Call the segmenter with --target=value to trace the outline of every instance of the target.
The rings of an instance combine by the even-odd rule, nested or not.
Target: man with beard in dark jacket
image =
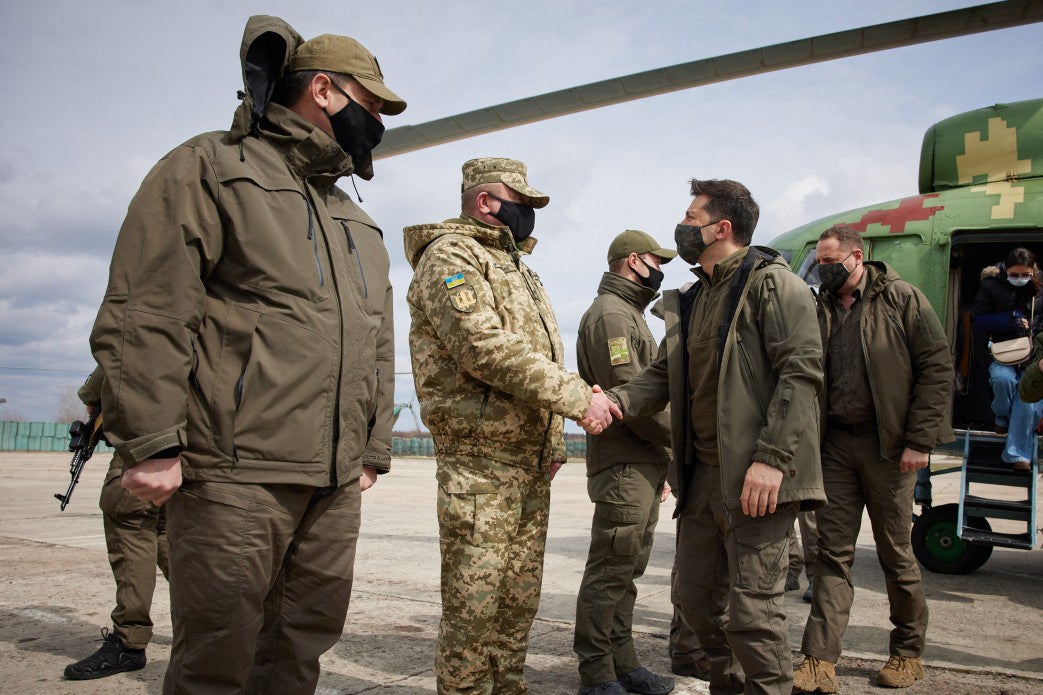
[[[107,290],[91,336],[92,353],[105,376],[100,399],[106,434],[124,463],[123,486],[135,496],[166,507],[174,642],[163,693],[312,693],[319,677],[319,659],[341,636],[349,600],[360,517],[360,495],[390,463],[394,360],[389,260],[379,227],[334,184],[343,175],[373,176],[371,152],[384,130],[379,115],[399,114],[407,104],[385,86],[377,60],[360,44],[347,36],[322,35],[307,42],[277,17],[252,17],[247,24],[241,49],[245,97],[229,130],[199,135],[173,150],[151,170],[132,202],[114,250]]]
[[[826,360],[825,426],[821,452],[823,484],[829,504],[815,513],[820,537],[810,614],[802,642],[803,661],[794,672],[794,692],[837,692],[835,669],[854,596],[851,569],[864,508],[873,527],[878,558],[885,577],[893,628],[890,638],[890,659],[877,675],[877,684],[888,687],[908,687],[924,675],[920,657],[924,648],[928,613],[919,570],[911,545],[912,510],[916,471],[927,466],[931,449],[954,439],[948,416],[953,390],[953,365],[942,326],[925,296],[883,262],[864,261],[862,236],[850,225],[838,224],[822,233],[816,249],[822,283],[819,298],[819,317]]]

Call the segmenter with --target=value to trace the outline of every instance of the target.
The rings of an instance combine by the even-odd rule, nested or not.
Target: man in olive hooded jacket
[[[149,173],[131,203],[113,254],[108,286],[90,339],[94,356],[105,377],[101,397],[105,431],[126,467],[122,484],[135,495],[167,508],[174,642],[164,693],[227,692],[313,693],[321,655],[339,639],[347,609],[360,515],[360,492],[389,467],[393,398],[392,294],[388,279],[389,260],[379,227],[334,184],[341,175],[372,176],[371,152],[383,130],[379,114],[400,114],[406,103],[385,86],[377,60],[352,38],[324,34],[307,42],[277,17],[253,17],[246,26],[241,49],[245,92],[230,130],[199,135],[171,151]]]
[[[710,693],[788,693],[792,682],[792,663],[782,602],[789,538],[798,509],[816,509],[824,500],[819,463],[818,395],[822,382],[822,352],[812,292],[772,250],[749,247],[760,210],[744,185],[728,180],[691,181],[693,199],[675,233],[678,255],[694,266],[699,281],[684,292],[664,292],[666,337],[657,360],[626,384],[609,390],[627,418],[648,415],[670,403],[673,465],[677,466],[677,602],[711,662]],[[728,673],[732,653],[746,675],[744,686]]]

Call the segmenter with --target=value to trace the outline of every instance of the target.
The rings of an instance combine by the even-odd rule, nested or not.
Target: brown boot
[[[899,655],[891,655],[887,663],[879,672],[876,680],[877,684],[884,687],[901,688],[910,687],[915,681],[923,678],[925,674],[921,659],[917,657],[907,657]]]
[[[835,672],[835,664],[810,656],[805,656],[800,665],[793,672],[793,693],[811,693],[815,692],[828,693],[835,693],[839,690]]]

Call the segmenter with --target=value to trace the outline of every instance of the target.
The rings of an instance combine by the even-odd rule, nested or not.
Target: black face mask
[[[639,259],[645,267],[649,274],[645,277],[638,275],[639,283],[645,287],[657,292],[660,288],[665,276],[663,272],[649,265],[639,256]]]
[[[530,236],[534,228],[535,212],[533,206],[511,202],[488,193],[491,198],[497,199],[501,204],[498,213],[492,215],[510,229],[515,243],[519,243]]]
[[[846,267],[844,263],[851,254],[850,254],[840,262],[835,263],[819,264],[819,269],[820,287],[825,290],[834,293],[838,292],[844,285],[850,276],[851,272]]]
[[[719,220],[702,226],[679,224],[675,227],[675,242],[678,255],[686,262],[694,266],[706,248],[717,241],[707,244],[703,241],[701,230],[719,221]]]
[[[360,170],[370,159],[370,153],[380,142],[385,129],[383,124],[367,110],[355,101],[339,86],[331,82],[332,87],[348,99],[347,105],[333,115],[326,112],[337,142],[346,153],[351,156],[356,168]]]

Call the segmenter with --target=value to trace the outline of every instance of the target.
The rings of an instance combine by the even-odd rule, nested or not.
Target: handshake
[[[592,400],[583,418],[577,422],[588,434],[597,435],[601,433],[612,424],[613,418],[622,420],[623,414],[618,405],[606,396],[600,386],[594,384]]]

